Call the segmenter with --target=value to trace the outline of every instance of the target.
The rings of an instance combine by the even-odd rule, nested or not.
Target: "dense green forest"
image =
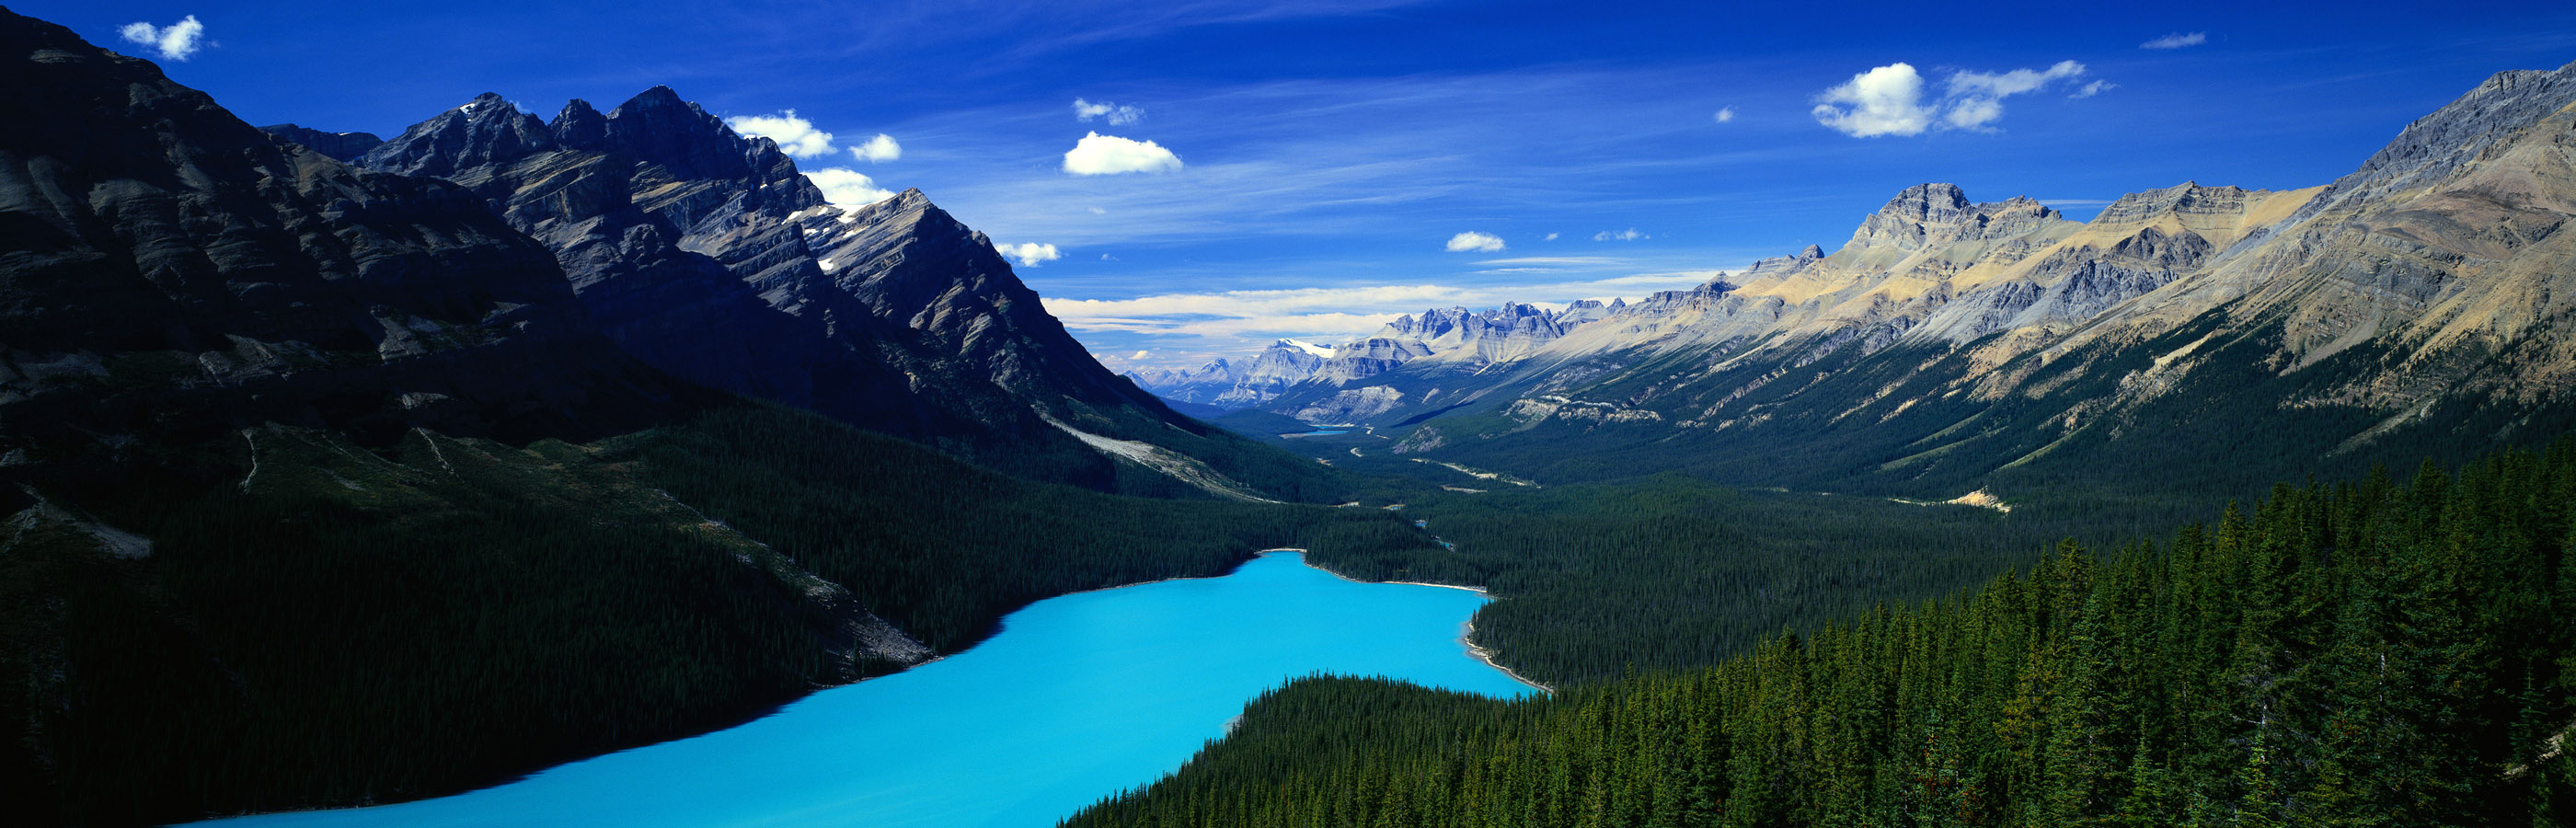
[[[1805,629],[1885,603],[1933,598],[1976,584],[2027,559],[2030,551],[2067,536],[2107,542],[2151,535],[2090,509],[2051,503],[2020,505],[2009,513],[1961,505],[1917,505],[1887,499],[1727,488],[1675,473],[1640,481],[1527,489],[1505,486],[1484,493],[1416,492],[1401,512],[1453,547],[1344,542],[1314,551],[1309,561],[1352,577],[1481,585],[1502,599],[1476,614],[1476,641],[1516,671],[1552,685],[1617,677],[1628,670],[1706,666],[1790,627]]]
[[[2276,487],[2258,506],[2181,528],[2163,547],[2140,542],[2103,555],[2071,542],[1976,592],[1900,610],[1880,608],[1803,635],[1789,633],[1708,669],[1644,673],[1513,703],[1364,679],[1308,679],[1256,701],[1236,730],[1170,778],[1069,819],[1071,826],[1548,826],[2563,825],[2576,810],[2576,757],[2563,749],[2576,714],[2576,630],[2562,620],[2576,605],[2576,445],[2561,439],[2544,455],[2502,452],[2448,474],[2430,464],[2403,486],[2381,472],[2357,483]]]
[[[940,653],[962,649],[989,634],[1003,614],[1047,595],[1172,576],[1223,574],[1262,548],[1303,545],[1336,526],[1382,524],[1390,541],[1427,546],[1393,515],[1377,510],[1127,497],[1002,477],[913,444],[779,407],[722,405],[685,423],[582,446],[546,440],[522,447],[415,431],[392,445],[360,445],[334,433],[274,426],[187,448],[137,446],[194,471],[62,489],[0,531],[0,714],[32,736],[0,746],[0,795],[11,823],[112,825],[171,821],[244,811],[399,800],[463,789],[564,760],[723,726],[815,689],[892,666],[846,655],[853,608],[879,615]],[[106,545],[118,529],[150,540],[144,547]]]

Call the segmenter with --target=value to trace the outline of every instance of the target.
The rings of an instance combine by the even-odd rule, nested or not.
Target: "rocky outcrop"
[[[8,14],[0,24],[0,235],[11,241],[0,253],[0,454],[51,440],[63,446],[130,441],[137,430],[182,429],[210,432],[272,420],[391,435],[416,424],[452,433],[510,435],[597,433],[652,416],[671,388],[621,355],[598,334],[549,252],[488,212],[472,194],[444,182],[366,172],[244,124],[202,93],[171,82],[151,63],[107,53],[50,24]]]

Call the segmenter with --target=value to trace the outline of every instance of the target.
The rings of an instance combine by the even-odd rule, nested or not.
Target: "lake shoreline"
[[[1492,651],[1476,643],[1473,639],[1474,626],[1471,620],[1463,623],[1463,630],[1458,640],[1469,655],[1518,682],[1544,693],[1553,694],[1557,688],[1530,679],[1492,659]],[[1454,589],[1472,592],[1492,600],[1497,600],[1485,588],[1478,586],[1424,582],[1368,581],[1354,578],[1314,562],[1308,555],[1308,550],[1300,548],[1282,548],[1262,551],[1260,555],[1275,552],[1294,552],[1299,554],[1304,565],[1327,573],[1342,580],[1354,583],[1408,585]]]

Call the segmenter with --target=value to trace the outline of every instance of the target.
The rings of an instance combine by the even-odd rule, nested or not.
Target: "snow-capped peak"
[[[1294,347],[1320,358],[1331,358],[1335,352],[1332,348],[1294,339],[1280,339],[1276,345]]]

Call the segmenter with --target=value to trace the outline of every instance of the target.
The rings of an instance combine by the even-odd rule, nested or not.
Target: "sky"
[[[2576,60],[2576,3],[1793,4],[1176,0],[1172,2],[558,2],[182,2],[33,2],[10,8],[68,26],[92,42],[158,62],[174,80],[207,91],[244,120],[391,135],[488,90],[548,116],[574,97],[608,108],[658,83],[783,146],[834,200],[858,202],[911,187],[993,240],[1069,329],[1113,369],[1193,367],[1216,357],[1248,358],[1279,337],[1338,343],[1425,308],[1624,297],[1691,287],[1765,257],[1842,244],[1863,217],[1910,184],[1951,181],[1982,202],[2028,195],[2083,220],[2122,194],[2185,182],[2280,190],[2325,184],[2353,169],[2406,125],[2504,69],[2553,69]]]

